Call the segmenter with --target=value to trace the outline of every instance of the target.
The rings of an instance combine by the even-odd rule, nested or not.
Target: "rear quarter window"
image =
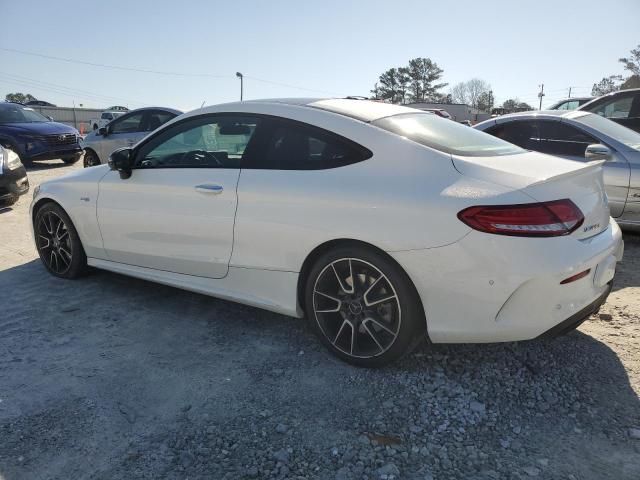
[[[426,146],[450,154],[465,156],[485,156],[510,155],[524,152],[525,150],[507,142],[483,132],[444,118],[439,118],[434,115],[424,113],[420,114],[409,113],[397,115],[376,120],[372,124]]]

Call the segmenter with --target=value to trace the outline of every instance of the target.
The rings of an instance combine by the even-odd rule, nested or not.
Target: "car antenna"
[[[206,100],[203,100],[203,101],[200,108],[203,108],[204,104],[205,104]]]

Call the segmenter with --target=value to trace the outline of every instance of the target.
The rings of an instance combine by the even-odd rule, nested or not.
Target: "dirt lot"
[[[219,300],[100,271],[76,282],[53,279],[40,265],[29,234],[28,195],[0,216],[0,479],[133,479],[137,478],[210,479],[273,478],[306,479],[513,479],[534,477],[548,479],[639,479],[640,467],[640,236],[625,235],[626,253],[617,276],[615,289],[602,311],[570,336],[553,340],[494,345],[425,346],[401,362],[385,370],[369,371],[347,366],[326,353],[298,320]],[[29,170],[31,185],[80,167],[49,161]]]

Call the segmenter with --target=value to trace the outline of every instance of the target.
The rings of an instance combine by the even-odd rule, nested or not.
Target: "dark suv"
[[[66,163],[74,163],[82,157],[82,149],[79,144],[79,135],[76,129],[67,125],[55,122],[26,106],[15,103],[0,103],[0,144],[12,150],[19,155],[21,162],[26,165],[35,160],[61,159]]]

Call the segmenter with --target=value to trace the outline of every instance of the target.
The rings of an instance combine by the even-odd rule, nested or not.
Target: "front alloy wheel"
[[[391,260],[373,251],[355,252],[351,248],[348,255],[330,254],[318,262],[311,273],[307,296],[308,313],[313,327],[325,345],[333,352],[350,363],[370,367],[381,366],[398,358],[412,349],[423,336],[424,318],[416,292],[405,273]]]
[[[34,220],[34,229],[36,245],[41,260],[49,272],[56,276],[64,278],[75,278],[86,271],[86,256],[78,235],[71,221],[62,208],[53,203],[48,203],[39,209]]]

